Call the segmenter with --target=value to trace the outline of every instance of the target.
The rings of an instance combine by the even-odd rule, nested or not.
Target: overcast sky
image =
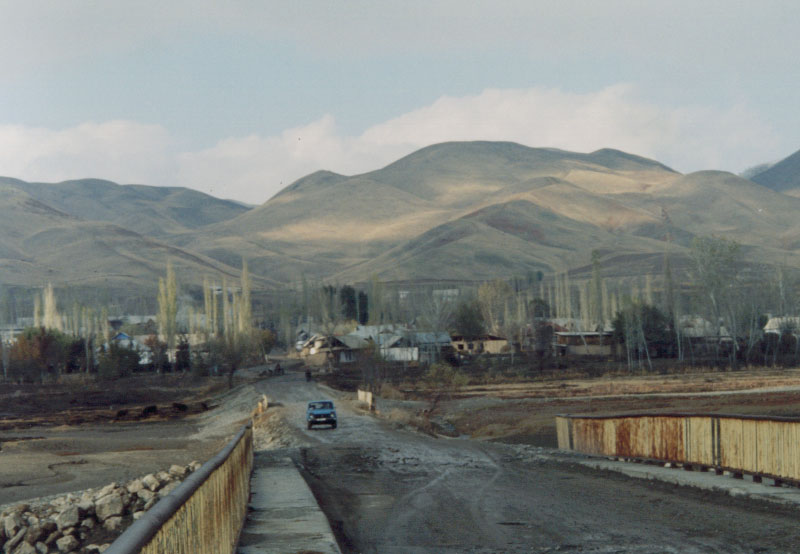
[[[793,1],[756,1],[529,0],[365,1],[55,0],[0,0],[0,175],[46,182],[95,176],[123,183],[186,186],[224,197],[260,204],[296,179],[321,168],[347,174],[377,169],[425,145],[448,140],[505,140],[585,152],[609,146],[656,159],[678,170],[721,169],[737,172],[757,163],[779,160],[800,148],[800,110],[797,102],[800,77],[800,3]]]

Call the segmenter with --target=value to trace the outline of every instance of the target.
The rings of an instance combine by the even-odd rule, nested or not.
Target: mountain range
[[[186,285],[199,285],[206,276],[216,281],[238,278],[242,260],[247,259],[256,289],[273,290],[303,277],[346,283],[363,282],[374,275],[383,280],[480,280],[570,269],[578,275],[588,272],[593,250],[599,253],[604,276],[660,274],[665,252],[670,252],[675,267],[685,266],[692,237],[714,234],[743,243],[749,264],[800,266],[800,151],[747,179],[722,171],[702,171],[684,175],[657,161],[611,149],[580,153],[501,142],[451,142],[425,147],[383,168],[351,177],[321,170],[297,180],[260,206],[250,207],[184,188],[123,185],[91,178],[46,185],[0,177],[0,285],[35,288],[51,281],[56,287],[105,287],[119,294],[152,294],[169,258]]]

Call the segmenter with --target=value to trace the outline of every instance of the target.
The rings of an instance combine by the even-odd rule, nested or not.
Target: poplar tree
[[[247,261],[243,259],[243,264],[241,276],[241,296],[239,300],[239,307],[237,317],[238,332],[244,334],[249,334],[252,329],[252,314],[251,291],[251,285]]]
[[[590,294],[590,290],[589,283],[584,282],[579,289],[579,311],[581,323],[581,327],[583,331],[592,331],[593,313],[592,306],[589,300]]]
[[[371,325],[378,325],[390,322],[388,314],[389,308],[385,295],[385,288],[383,283],[378,279],[377,275],[372,275],[370,279],[368,296],[370,304],[368,314],[368,323]]]
[[[108,310],[104,306],[101,311],[101,315],[100,328],[105,345],[109,343],[111,338],[110,334],[111,332],[109,322]]]
[[[42,325],[47,329],[51,329],[60,331],[62,328],[60,315],[57,309],[57,304],[54,290],[52,284],[48,283],[43,292],[43,318]]]
[[[231,332],[231,323],[230,304],[228,295],[229,293],[226,277],[223,277],[222,286],[222,335],[225,337],[229,337]]]
[[[204,277],[203,282],[204,313],[205,320],[204,327],[207,334],[214,336],[216,333],[212,302],[215,300],[212,294],[211,286],[207,277]]]
[[[602,326],[604,318],[603,309],[603,300],[602,281],[600,263],[600,252],[595,249],[592,253],[592,277],[587,296],[589,304],[588,315],[589,322],[592,327]]]
[[[159,331],[170,349],[175,348],[175,340],[177,328],[177,286],[175,274],[170,260],[167,265],[166,279],[159,277],[159,292],[158,296],[159,318]]]

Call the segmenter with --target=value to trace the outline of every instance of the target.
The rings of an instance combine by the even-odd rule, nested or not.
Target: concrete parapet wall
[[[588,454],[650,459],[718,467],[791,480],[800,481],[800,419],[794,418],[725,415],[721,414],[638,414],[603,416],[557,416],[556,427],[559,448]]]

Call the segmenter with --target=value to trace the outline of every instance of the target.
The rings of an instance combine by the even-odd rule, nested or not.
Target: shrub
[[[127,376],[139,369],[139,354],[134,350],[115,344],[111,344],[108,350],[100,354],[98,362],[98,373],[101,378],[106,379],[113,379]]]
[[[9,350],[9,368],[12,379],[29,382],[43,381],[46,375],[60,373],[64,366],[66,360],[68,339],[61,332],[39,328],[28,328],[19,336]]]
[[[176,347],[175,360],[175,371],[186,371],[191,369],[190,348],[188,340],[185,336],[181,336]]]
[[[443,363],[433,363],[422,378],[431,386],[441,387],[451,389],[458,389],[468,384],[469,379],[467,375],[447,364]]]

